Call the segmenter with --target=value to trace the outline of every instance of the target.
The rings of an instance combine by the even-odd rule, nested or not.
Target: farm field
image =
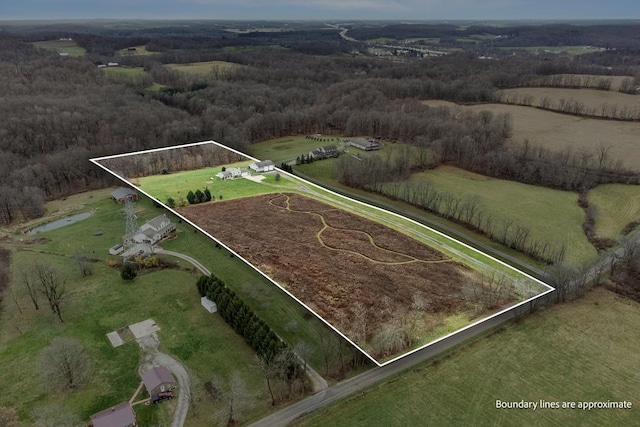
[[[178,71],[192,75],[201,76],[207,76],[214,72],[222,72],[224,73],[229,72],[241,66],[241,65],[229,62],[221,61],[208,61],[204,62],[200,62],[180,64],[165,64],[166,67],[172,70]]]
[[[546,111],[531,107],[500,104],[481,104],[472,106],[463,106],[459,108],[467,108],[477,111],[487,110],[496,113],[508,113],[512,116],[513,133],[512,140],[516,142],[522,142],[526,140],[533,144],[539,144],[549,149],[560,151],[568,149],[575,153],[584,150],[594,151],[601,143],[610,144],[609,156],[613,162],[621,161],[623,166],[640,172],[640,156],[638,156],[637,136],[640,132],[640,123],[585,118]],[[426,105],[437,106],[448,106],[453,107],[457,104],[444,101],[426,101]]]
[[[144,77],[147,73],[145,72],[143,67],[108,67],[101,70],[107,76],[111,75],[113,76],[117,75],[131,77]]]
[[[403,350],[400,346],[388,347],[383,334],[401,322],[414,301],[422,301],[426,309],[418,314],[413,322],[416,331],[420,331],[415,340],[417,346],[456,330],[472,321],[531,296],[514,291],[511,285],[504,283],[498,299],[487,305],[479,296],[484,288],[476,285],[482,280],[477,272],[434,249],[382,225],[306,197],[293,194],[277,194],[180,208],[179,212],[224,242],[283,286],[322,317],[344,332],[363,349],[381,359]],[[356,326],[366,317],[366,326]]]
[[[157,53],[158,52],[152,52],[147,50],[145,45],[142,45],[138,46],[134,46],[130,47],[134,50],[129,50],[129,48],[125,48],[118,51],[117,50],[117,55],[124,56],[142,56],[153,55]]]
[[[608,90],[617,92],[623,84],[631,80],[633,77],[621,76],[595,75],[577,74],[552,74],[554,75],[539,76],[540,87],[551,86],[560,87],[562,86],[579,88],[577,87],[587,88],[597,86],[602,82],[603,82],[609,86]]]
[[[46,40],[48,41],[33,42],[32,44],[37,47],[59,53],[65,53],[71,56],[84,56],[86,52],[85,48],[79,46],[76,41],[72,40]]]
[[[431,362],[425,363],[380,383],[337,404],[321,410],[294,424],[298,426],[329,426],[379,425],[392,426],[421,425],[576,425],[591,426],[614,425],[635,425],[637,421],[637,397],[640,393],[640,340],[634,331],[640,320],[640,305],[603,289],[596,289],[579,301],[555,306],[529,316],[523,322],[506,326],[497,333],[475,340]],[[496,409],[496,401],[540,401],[632,401],[633,409],[594,409],[590,411],[574,409]]]
[[[506,102],[513,102],[512,100],[523,99],[523,97],[531,97],[531,106],[542,106],[543,98],[548,98],[550,109],[558,109],[561,100],[570,101],[577,101],[584,105],[585,109],[593,109],[593,115],[599,116],[610,117],[611,109],[615,107],[619,113],[624,108],[636,113],[640,110],[640,98],[639,96],[618,92],[584,88],[580,89],[540,87],[524,87],[526,88],[507,89],[501,90],[497,93]]]
[[[607,185],[600,185],[589,191],[588,196],[589,203],[596,208],[596,236],[605,238],[616,239],[628,224],[635,222],[640,222],[640,186],[636,186],[616,184],[609,184]]]
[[[581,55],[589,53],[599,52],[603,50],[603,48],[588,46],[532,46],[528,47],[505,47],[501,49],[514,50],[523,49],[532,52],[540,54],[549,53],[565,53],[569,55]]]
[[[520,224],[531,229],[531,239],[548,242],[553,246],[560,246],[563,242],[567,244],[566,262],[578,264],[588,261],[596,256],[596,251],[588,241],[582,229],[584,213],[577,203],[578,195],[574,193],[492,178],[449,166],[442,166],[432,170],[414,174],[405,182],[410,183],[428,183],[438,190],[461,196],[478,197],[482,208],[487,214],[492,215],[495,227],[499,227],[500,221],[512,219],[514,224]]]

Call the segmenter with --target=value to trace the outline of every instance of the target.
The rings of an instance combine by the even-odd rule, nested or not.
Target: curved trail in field
[[[318,216],[324,226],[316,233],[316,237],[321,246],[334,251],[348,253],[359,256],[375,264],[388,265],[403,265],[413,263],[424,263],[428,264],[452,262],[452,258],[439,259],[435,260],[426,260],[414,257],[405,253],[382,247],[376,244],[373,236],[368,232],[346,228],[335,227],[328,224],[325,218],[321,213],[324,212],[337,211],[337,208],[333,208],[315,211],[304,211],[292,209],[290,205],[290,196],[285,194],[280,194],[268,200],[271,206],[292,212],[301,213]],[[322,234],[329,229],[340,231],[346,231],[360,233],[366,236],[373,247],[379,250],[407,258],[407,261],[384,261],[372,258],[362,253],[352,250],[333,247],[326,243],[322,238]],[[285,207],[279,206],[273,203],[273,201],[285,196]]]

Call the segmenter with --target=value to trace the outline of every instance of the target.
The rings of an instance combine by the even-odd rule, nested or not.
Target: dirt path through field
[[[444,259],[430,260],[420,259],[402,252],[382,247],[376,244],[374,237],[368,232],[346,228],[335,227],[328,224],[326,219],[322,212],[336,211],[339,209],[329,209],[318,211],[309,211],[292,209],[290,203],[290,196],[286,194],[280,194],[269,200],[269,204],[277,208],[283,209],[292,212],[307,214],[316,216],[321,220],[323,227],[316,233],[316,237],[320,245],[330,250],[335,251],[353,254],[361,257],[373,263],[385,265],[400,265],[412,263],[437,263],[450,262],[453,260],[449,257]],[[394,262],[375,259],[360,252],[354,250],[338,248],[330,245],[322,238],[322,234],[327,230],[344,231],[363,234],[367,238],[371,246],[377,250],[406,258],[406,260]],[[274,203],[275,200],[283,197],[285,198],[285,208]]]

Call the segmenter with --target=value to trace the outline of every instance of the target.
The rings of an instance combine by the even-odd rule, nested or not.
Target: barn
[[[129,188],[124,187],[120,187],[112,192],[109,196],[116,202],[124,204],[128,201],[137,201],[138,197],[137,193],[133,190]]]

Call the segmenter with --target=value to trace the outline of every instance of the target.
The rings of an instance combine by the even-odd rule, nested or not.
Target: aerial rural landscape
[[[213,2],[186,2],[180,15],[162,0],[153,14],[131,1],[127,15],[110,5],[24,12],[17,3],[0,14],[0,315],[0,426],[195,426],[636,425],[640,403],[640,59],[640,18],[623,8],[592,14],[558,8],[553,16],[541,13],[554,7],[545,1],[534,18],[511,4],[509,19],[492,5],[470,7],[465,15],[434,4],[429,15],[414,15],[408,1],[336,5],[277,2],[249,13],[221,4],[213,16]]]

